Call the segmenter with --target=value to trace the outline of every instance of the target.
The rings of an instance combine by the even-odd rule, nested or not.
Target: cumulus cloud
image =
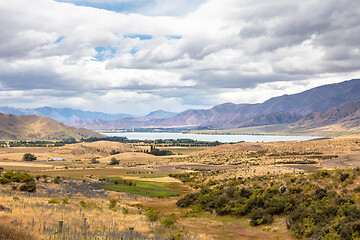
[[[12,0],[11,3],[0,2],[0,87],[0,99],[4,105],[23,107],[49,105],[59,107],[71,106],[89,110],[138,113],[159,109],[179,111],[189,108],[207,107],[229,101],[237,103],[250,102],[260,102],[277,95],[296,92],[326,83],[338,82],[357,77],[360,72],[360,2],[349,0],[266,1],[234,0],[178,0],[174,1],[156,0],[110,0],[106,1],[58,0]]]

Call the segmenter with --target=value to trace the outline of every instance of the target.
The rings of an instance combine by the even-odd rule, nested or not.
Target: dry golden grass
[[[16,167],[20,167],[41,168],[48,168],[53,166],[51,165],[38,163],[28,162],[0,162],[0,167],[9,167],[7,166]]]
[[[119,143],[115,142],[99,141],[101,142],[87,143],[81,143],[71,144],[59,147],[22,147],[4,148],[0,148],[0,160],[9,161],[21,161],[23,154],[29,152],[33,154],[37,157],[37,161],[45,161],[50,159],[54,157],[64,158],[68,161],[79,160],[89,160],[95,157],[102,158],[109,156],[111,151],[113,150],[121,152],[131,152],[139,150],[138,148],[130,144]]]
[[[322,162],[327,158],[329,159],[334,157],[335,155],[342,156],[349,154],[359,154],[360,148],[360,138],[359,134],[354,136],[344,136],[331,139],[327,139],[304,141],[275,142],[263,143],[247,143],[229,144],[217,146],[198,153],[193,153],[191,156],[181,159],[182,161],[211,164],[236,165],[248,166],[265,165],[271,165],[275,163],[286,162],[299,162],[310,161]]]
[[[11,223],[18,226],[22,229],[26,229],[37,234],[41,238],[47,239],[51,237],[61,236],[63,234],[53,234],[58,228],[58,224],[60,220],[64,222],[64,236],[74,236],[68,239],[75,239],[76,234],[82,232],[83,218],[87,218],[88,230],[89,233],[95,233],[101,236],[105,236],[108,232],[113,231],[121,233],[127,231],[129,227],[135,227],[135,231],[145,234],[151,234],[150,230],[154,228],[157,223],[152,223],[148,221],[146,215],[136,207],[132,207],[136,201],[131,197],[125,195],[127,194],[113,192],[108,196],[101,197],[97,196],[91,197],[85,197],[78,194],[74,195],[70,198],[66,198],[68,195],[61,196],[56,191],[62,190],[65,186],[48,183],[46,187],[56,190],[53,195],[44,198],[45,193],[43,188],[39,189],[37,195],[40,193],[40,196],[30,196],[20,193],[4,194],[0,194],[0,203],[4,206],[11,209],[11,211],[0,211],[0,224]],[[117,199],[119,204],[113,209],[109,208],[109,199]],[[88,207],[83,207],[78,203],[81,201],[93,203],[93,205]],[[55,199],[59,203],[49,203],[50,199]],[[69,201],[66,205],[62,203],[65,198]],[[0,190],[5,189],[2,185]]]
[[[121,177],[135,180],[165,182],[175,182],[173,178],[164,177],[158,178],[148,177],[174,171],[185,172],[192,168],[201,168],[204,163],[213,171],[204,171],[205,181],[228,178],[249,177],[269,174],[274,175],[285,173],[299,173],[305,170],[295,169],[286,164],[278,165],[279,162],[304,161],[309,158],[319,163],[311,166],[322,167],[328,167],[319,165],[330,160],[323,160],[320,156],[338,155],[337,160],[346,159],[360,163],[360,135],[355,136],[345,136],[322,140],[260,143],[243,143],[222,145],[200,151],[191,150],[187,151],[188,156],[175,156],[159,157],[135,151],[139,149],[131,145],[108,142],[104,142],[77,144],[54,148],[6,148],[0,149],[0,160],[6,158],[3,162],[14,167],[25,169],[30,169],[33,175],[65,176],[77,179],[84,178],[90,180],[90,175],[96,178],[103,177]],[[245,219],[224,218],[207,215],[196,218],[180,218],[181,211],[175,205],[176,199],[154,199],[143,197],[132,198],[125,193],[107,191],[109,197],[97,198],[78,196],[70,199],[70,203],[64,206],[48,204],[49,198],[20,196],[20,200],[14,200],[12,196],[0,195],[0,202],[13,209],[12,213],[0,212],[0,222],[22,221],[23,226],[31,226],[35,215],[35,229],[39,229],[45,220],[55,226],[61,218],[67,227],[81,223],[82,213],[88,218],[92,225],[91,231],[104,231],[105,220],[112,223],[111,227],[124,228],[136,223],[136,230],[148,234],[158,223],[150,223],[142,212],[140,215],[136,206],[149,207],[160,210],[165,216],[175,212],[178,221],[178,225],[186,227],[190,233],[195,234],[201,239],[212,239],[215,235],[217,239],[288,239],[289,235],[281,218],[277,219],[274,226],[261,228],[250,228]],[[40,161],[53,157],[60,157],[67,158],[68,162],[52,162],[47,164],[39,161],[28,163],[20,162],[22,155],[26,152],[34,153]],[[89,208],[82,209],[79,205],[80,200],[94,202],[104,210]],[[109,198],[116,198],[120,200],[118,211],[114,212],[108,208]],[[107,166],[113,156],[120,161],[120,165],[115,167]],[[93,157],[98,157],[100,164],[88,164]],[[57,169],[40,169],[40,165],[49,166],[54,165]],[[120,150],[121,154],[109,155],[112,150]],[[123,214],[122,207],[129,209],[130,214]],[[82,159],[80,163],[70,162],[77,159]],[[210,164],[221,164],[214,166],[208,166]],[[58,186],[48,185],[54,188]],[[176,185],[187,186],[183,184]]]

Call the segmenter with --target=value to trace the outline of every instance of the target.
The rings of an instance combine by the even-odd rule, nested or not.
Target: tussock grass
[[[37,238],[27,230],[18,228],[14,226],[10,225],[8,225],[0,224],[0,240],[36,240]]]

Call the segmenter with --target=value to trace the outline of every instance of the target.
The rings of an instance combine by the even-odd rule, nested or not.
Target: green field
[[[152,197],[156,197],[163,198],[168,197],[179,196],[179,192],[180,191],[169,188],[170,185],[179,184],[177,183],[167,183],[155,182],[145,181],[135,180],[131,180],[131,182],[136,183],[136,186],[131,186],[123,184],[117,185],[111,185],[109,184],[103,185],[103,188],[116,191],[136,194],[144,196]],[[111,179],[121,179],[123,178],[115,177]]]

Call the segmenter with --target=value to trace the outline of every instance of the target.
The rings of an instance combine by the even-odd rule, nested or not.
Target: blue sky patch
[[[53,43],[56,44],[57,44],[61,42],[66,36],[61,36]]]
[[[143,35],[139,34],[141,35],[137,34],[131,34],[127,35],[124,35],[125,38],[139,38],[141,40],[149,40],[153,38],[151,35]]]
[[[150,4],[145,2],[147,1],[142,0],[124,1],[99,1],[79,0],[57,0],[55,1],[60,2],[71,3],[78,6],[85,6],[112,11],[116,12],[129,13],[134,12],[139,8],[143,7],[146,4]]]
[[[131,49],[130,53],[132,54],[130,55],[135,55],[139,50],[135,48]]]
[[[193,11],[199,7],[206,0],[178,0],[174,1],[164,0],[54,0],[58,2],[70,3],[79,6],[84,6],[107,10],[116,12],[129,14],[130,13],[135,13],[148,15],[155,16],[178,16],[185,15]]]
[[[94,57],[97,61],[104,61],[110,59],[114,57],[117,51],[118,50],[110,46],[97,46],[99,47],[95,47],[95,51],[96,50],[98,54]]]
[[[176,35],[170,35],[166,36],[168,39],[182,39],[182,36]]]

